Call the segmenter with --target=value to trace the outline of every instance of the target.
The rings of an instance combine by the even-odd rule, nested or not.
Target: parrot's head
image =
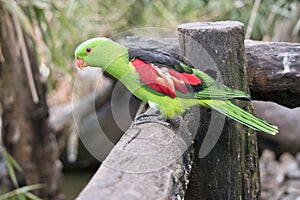
[[[91,65],[92,67],[93,63],[88,63],[88,58],[90,57],[94,57],[91,55],[95,52],[93,51],[100,46],[101,46],[101,43],[103,43],[108,40],[107,38],[103,38],[99,37],[100,38],[93,38],[86,41],[82,43],[76,48],[75,53],[75,57],[77,66],[81,69],[90,65]]]
[[[81,69],[84,67],[91,66],[104,68],[112,62],[117,57],[119,57],[127,53],[127,48],[126,48],[111,40],[107,38],[101,37],[96,37],[98,38],[93,38],[86,41],[82,43],[76,48],[75,53],[75,57],[77,66]]]

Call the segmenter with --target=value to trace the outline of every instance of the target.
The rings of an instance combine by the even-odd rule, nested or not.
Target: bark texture
[[[292,108],[300,106],[300,43],[272,42],[264,42],[245,40],[245,47],[248,66],[247,68],[248,76],[248,81],[251,93],[252,99],[257,100],[272,101],[287,107]]]
[[[60,175],[61,166],[58,158],[57,145],[55,135],[48,124],[48,107],[46,101],[46,85],[41,82],[38,68],[31,40],[24,36],[20,27],[16,19],[7,12],[0,3],[0,40],[1,44],[0,61],[0,73],[2,117],[3,122],[2,131],[2,140],[5,147],[21,166],[24,172],[19,175],[20,181],[20,185],[44,184],[43,188],[33,192],[43,199],[61,199],[59,188],[60,184]],[[30,67],[32,78],[28,77],[25,67]],[[35,88],[30,87],[29,83],[31,78],[34,84]],[[35,92],[37,96],[33,96]]]
[[[196,137],[194,146],[195,158],[185,199],[255,199],[259,198],[260,193],[259,172],[256,135],[254,131],[242,125],[227,118],[225,119],[211,111],[207,109],[203,109],[201,113],[201,119],[199,131]],[[227,86],[244,91],[248,91],[246,72],[246,64],[244,42],[244,28],[242,23],[226,21],[228,22],[194,23],[183,24],[179,26],[179,37],[181,52],[194,66],[217,76]],[[234,101],[235,104],[251,112],[251,107],[249,103],[240,101]],[[215,68],[200,68],[204,66],[215,66]]]
[[[86,187],[77,198],[78,200],[93,199],[113,200],[132,199],[183,199],[188,182],[188,176],[191,169],[192,157],[192,149],[189,147],[192,142],[193,137],[192,133],[196,133],[197,123],[197,109],[192,108],[190,113],[167,122],[162,118],[156,110],[150,109],[144,114],[141,115],[122,137],[110,153]]]

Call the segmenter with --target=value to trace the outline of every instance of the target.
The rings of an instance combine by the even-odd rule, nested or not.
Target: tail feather
[[[208,106],[231,118],[253,129],[258,131],[262,131],[272,135],[274,135],[278,133],[278,127],[267,122],[247,112],[231,103],[229,100],[225,101],[215,100],[204,100],[204,103]]]
[[[218,84],[214,84],[196,93],[195,96],[196,98],[201,99],[211,99],[222,100],[235,99],[250,100],[250,95],[242,91],[238,90],[232,89],[223,85]]]

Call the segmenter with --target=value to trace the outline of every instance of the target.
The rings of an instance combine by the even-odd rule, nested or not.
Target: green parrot
[[[241,91],[232,89],[228,87],[215,82],[212,77],[181,60],[175,56],[164,52],[156,51],[152,49],[144,49],[128,48],[117,43],[107,38],[101,37],[90,39],[82,43],[76,48],[75,57],[77,66],[81,69],[88,66],[99,67],[120,81],[127,87],[130,92],[142,101],[149,104],[149,106],[157,108],[164,117],[173,118],[177,115],[181,114],[190,107],[196,105],[212,108],[234,120],[239,122],[255,130],[262,131],[274,135],[278,132],[278,127],[267,122],[247,112],[231,103],[230,99],[250,99],[249,95]]]

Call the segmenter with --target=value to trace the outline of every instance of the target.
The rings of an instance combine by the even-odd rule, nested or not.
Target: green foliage
[[[1,146],[0,147],[0,155],[2,155],[5,161],[9,176],[12,183],[15,189],[16,190],[10,191],[0,195],[0,200],[13,199],[26,200],[24,199],[41,200],[40,198],[30,192],[30,191],[38,189],[42,187],[42,185],[41,184],[37,184],[21,187],[19,187],[19,183],[18,183],[16,175],[16,171],[18,172],[22,172],[22,168],[20,166],[10,154]]]
[[[188,22],[199,21],[236,20],[243,22],[247,28],[254,0],[231,0],[219,1],[197,0],[184,1],[178,0],[171,1],[149,0],[131,0],[127,1],[117,0],[107,1],[101,0],[97,1],[87,0],[68,0],[64,1],[56,0],[24,0],[20,1],[6,0],[1,0],[7,8],[20,22],[24,30],[34,39],[37,51],[40,56],[40,62],[52,67],[52,63],[57,68],[68,70],[75,68],[73,58],[74,48],[82,41],[95,36],[108,36],[137,27],[160,27],[176,29],[179,24]],[[297,8],[298,1],[294,0],[283,0],[277,1],[269,0],[265,0],[260,3],[253,27],[252,38],[255,39],[270,38],[274,35],[276,23],[281,20],[288,18],[293,18],[295,25],[299,14]]]
[[[37,200],[43,200],[30,192],[30,191],[41,188],[42,187],[38,184],[34,185],[33,185],[21,187],[14,190],[0,195],[0,200],[5,200],[9,199],[13,200],[15,199],[24,200],[28,199]]]

